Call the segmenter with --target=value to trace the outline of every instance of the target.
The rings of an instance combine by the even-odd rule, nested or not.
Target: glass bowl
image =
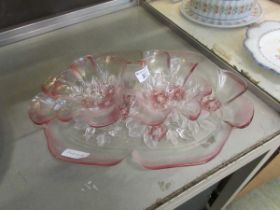
[[[129,155],[138,163],[147,169],[158,169],[193,165],[205,163],[215,157],[221,150],[233,128],[243,128],[250,124],[254,114],[254,110],[252,102],[242,94],[248,89],[246,83],[237,75],[229,71],[208,67],[202,55],[186,51],[170,51],[150,50],[142,52],[130,52],[130,58],[134,54],[141,55],[134,59],[130,59],[117,53],[113,53],[94,56],[89,55],[74,61],[67,70],[58,75],[49,79],[42,87],[42,92],[32,99],[29,111],[29,116],[34,123],[44,126],[44,130],[49,150],[56,158],[73,163],[108,166],[117,164]]]
[[[95,57],[88,55],[74,61],[67,70],[54,77],[50,77],[42,87],[42,92],[33,98],[29,112],[29,115],[33,122],[37,124],[45,124],[55,118],[65,122],[78,119],[83,122],[93,127],[102,127],[107,126],[117,121],[120,117],[120,112],[119,107],[122,103],[123,95],[121,81],[117,70],[126,68],[126,62],[122,59],[107,55]]]

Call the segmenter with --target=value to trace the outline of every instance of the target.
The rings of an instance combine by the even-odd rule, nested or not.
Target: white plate
[[[213,27],[224,28],[232,28],[245,26],[253,23],[259,20],[261,17],[263,13],[261,6],[257,3],[256,3],[254,8],[253,8],[251,13],[248,17],[240,19],[227,20],[215,19],[203,16],[200,15],[191,11],[190,6],[190,1],[186,1],[181,4],[180,9],[181,12],[184,17],[196,23],[198,23],[202,25]]]
[[[247,36],[244,42],[245,47],[249,50],[254,58],[258,63],[266,68],[280,73],[280,22],[274,21],[267,21],[255,27],[249,28],[247,32]]]

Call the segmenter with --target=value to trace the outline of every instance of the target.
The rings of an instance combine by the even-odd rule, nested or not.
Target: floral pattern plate
[[[280,22],[274,21],[267,21],[255,26],[248,29],[246,39],[244,42],[245,47],[247,48],[257,62],[264,67],[280,74]]]
[[[241,27],[252,24],[253,23],[257,21],[262,17],[263,13],[262,9],[258,2],[257,2],[252,10],[251,14],[247,17],[246,18],[229,20],[214,19],[207,17],[205,17],[191,11],[190,6],[190,1],[186,1],[181,4],[180,9],[181,14],[187,19],[199,24],[206,26],[214,27],[219,28],[232,28]]]
[[[76,60],[67,69],[56,76],[49,78],[42,86],[42,91],[32,99],[28,113],[34,123],[43,126],[49,150],[58,159],[74,163],[93,165],[108,166],[114,165],[131,155],[135,162],[149,169],[157,169],[193,165],[205,163],[215,157],[221,150],[233,128],[243,128],[250,124],[254,113],[253,103],[243,95],[247,88],[246,83],[237,75],[228,71],[208,67],[201,55],[186,51],[169,51],[151,50],[143,52],[132,52],[128,55],[137,54],[139,58],[127,58],[113,53],[93,56],[89,55]]]

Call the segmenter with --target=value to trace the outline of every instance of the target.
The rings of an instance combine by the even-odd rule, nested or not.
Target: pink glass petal
[[[87,55],[87,56],[80,58],[74,61],[74,63],[70,65],[70,68],[72,72],[79,80],[86,81],[91,81],[92,77],[97,74],[97,66],[95,61],[91,55]]]
[[[219,101],[223,104],[228,103],[236,98],[242,94],[247,90],[247,86],[246,82],[241,79],[238,75],[232,72],[228,71],[221,71],[221,72],[218,76],[218,82],[215,92],[216,90],[215,94]]]
[[[213,112],[217,110],[221,107],[221,102],[216,98],[210,95],[208,96],[203,97],[201,101],[201,105],[202,109],[207,110],[205,111]]]
[[[225,104],[230,102],[243,93],[247,90],[247,86],[246,82],[241,79],[239,75],[230,71],[213,69],[211,68],[207,69],[207,65],[205,63],[201,63],[197,68],[190,76],[188,80],[184,86],[199,95],[203,96],[212,94],[221,104]]]
[[[168,108],[162,108],[160,107],[156,108],[154,104],[152,102],[152,98],[146,98],[142,96],[138,96],[135,103],[133,105],[130,109],[129,116],[147,125],[156,126],[163,123],[163,122],[171,111],[171,109],[167,107]]]
[[[202,97],[206,96],[211,95],[213,90],[210,83],[207,81],[203,81],[202,79],[198,92],[199,90],[199,95],[204,96]]]
[[[201,112],[201,107],[199,102],[195,100],[191,100],[193,101],[183,101],[178,107],[181,113],[188,118],[188,119],[194,121],[195,119],[196,121],[199,116]]]
[[[104,127],[110,125],[118,120],[121,116],[121,111],[119,107],[115,105],[107,109],[100,109],[94,108],[90,109],[86,109],[82,111],[81,111],[80,115],[82,116],[86,123],[95,128]]]
[[[38,125],[44,124],[50,121],[54,116],[54,112],[53,108],[55,104],[55,100],[49,97],[42,93],[40,93],[33,98],[30,105],[29,112],[28,112],[30,119],[36,124],[40,124]]]
[[[170,70],[172,73],[170,79],[170,81],[179,85],[184,85],[189,78],[192,73],[196,70],[199,63],[205,58],[201,55],[190,51],[169,51],[170,59]],[[178,82],[179,78],[183,78],[183,80]]]
[[[56,101],[56,104],[54,108],[56,111],[56,115],[57,119],[58,119],[65,122],[70,121],[71,121],[76,114],[79,109],[80,108],[78,103],[74,100],[73,100],[66,98],[61,98]]]
[[[195,100],[199,102],[201,101],[203,97],[213,94],[215,95],[215,90],[212,90],[215,88],[216,84],[216,82],[214,87],[213,89],[213,84],[211,84],[211,81],[209,81],[201,75],[201,70],[200,72],[197,70],[191,74],[189,79],[186,82],[183,87],[187,92],[187,95],[186,100]]]
[[[78,88],[76,87],[81,85],[81,84],[79,80],[71,71],[72,70],[66,70],[58,75],[57,77],[50,77],[42,86],[42,91],[47,95],[55,98],[61,96],[68,96],[75,92],[75,88]]]
[[[195,52],[183,50],[184,51],[168,51],[169,56],[170,54],[171,59],[174,58],[184,58],[184,62],[185,64],[189,63],[194,64],[198,64],[204,61],[202,60],[205,60],[205,57],[201,54]]]
[[[127,67],[127,61],[119,57],[111,55],[107,54],[109,55],[98,56],[94,56],[94,61],[95,59],[98,75],[98,77],[104,82],[110,82],[110,79],[111,81],[113,74],[116,78],[121,73],[119,72],[125,71]]]
[[[222,124],[222,127],[210,137],[201,141],[194,145],[190,146],[187,145],[173,148],[168,150],[159,148],[151,150],[146,150],[136,149],[132,154],[134,160],[145,168],[154,170],[159,169],[187,166],[188,166],[206,163],[215,157],[221,150],[223,146],[230,134],[232,129],[228,124]]]
[[[147,67],[152,75],[159,73],[162,74],[166,75],[170,74],[169,68],[170,62],[170,57],[168,52],[166,52],[158,50],[151,50],[149,51],[145,51],[143,54],[143,63],[148,66]]]
[[[248,98],[244,96],[240,96],[222,108],[222,119],[230,125],[237,128],[243,128],[249,125],[253,118],[254,114],[254,107],[252,102]]]
[[[54,92],[55,85],[57,78],[52,76],[50,77],[42,84],[41,88],[44,93],[49,96],[53,96],[53,92]]]

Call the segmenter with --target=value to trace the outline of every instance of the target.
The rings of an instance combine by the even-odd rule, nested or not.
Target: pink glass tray
[[[29,116],[34,123],[43,126],[49,150],[54,157],[68,162],[91,165],[109,166],[117,164],[130,155],[138,163],[147,169],[158,169],[193,165],[205,163],[215,157],[221,150],[233,128],[243,128],[250,124],[254,114],[254,110],[252,102],[242,94],[248,89],[246,84],[237,74],[224,70],[209,68],[201,55],[186,51],[169,51],[151,50],[143,52],[132,52],[125,56],[115,53],[96,55],[88,55],[74,61],[67,69],[56,76],[49,78],[42,86],[42,91],[32,99],[29,111]],[[138,54],[137,58],[133,58],[133,54]]]

